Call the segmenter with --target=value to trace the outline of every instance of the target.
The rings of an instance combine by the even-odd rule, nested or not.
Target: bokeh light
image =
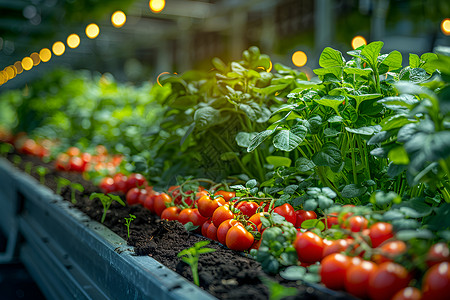
[[[58,41],[53,44],[52,49],[53,53],[58,56],[62,55],[65,51],[65,44],[60,41]]]
[[[85,32],[86,32],[86,36],[91,39],[94,39],[98,36],[100,31],[98,25],[94,24],[96,23],[92,23],[88,25],[87,26]]]
[[[14,66],[16,70],[17,74],[21,74],[23,72],[23,68],[21,63],[22,62],[18,61],[14,63]]]
[[[28,71],[29,70],[33,67],[33,61],[30,57],[26,57],[22,59],[22,67],[23,69]]]
[[[51,51],[47,48],[43,48],[39,53],[40,58],[42,62],[48,62],[51,58]]]
[[[165,5],[165,0],[150,0],[149,2],[149,6],[152,12],[157,13],[161,12],[164,9]]]
[[[441,28],[442,32],[446,35],[450,35],[450,18],[448,18],[444,19],[441,23]]]
[[[295,66],[300,67],[304,66],[306,64],[307,60],[307,56],[305,52],[301,51],[296,51],[292,56],[292,61]]]
[[[355,36],[352,40],[351,44],[353,49],[356,49],[363,45],[367,45],[367,42],[365,38],[361,36]]]
[[[72,34],[68,36],[67,41],[67,45],[71,48],[75,48],[79,46],[80,42],[80,37],[76,34]]]
[[[33,61],[33,66],[37,66],[41,61],[40,57],[38,53],[35,52],[31,54],[30,57]]]
[[[126,20],[126,16],[124,12],[120,11],[117,11],[113,13],[111,17],[111,21],[114,27],[119,28],[123,26],[125,24]]]

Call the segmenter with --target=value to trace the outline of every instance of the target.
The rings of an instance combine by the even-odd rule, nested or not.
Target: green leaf
[[[338,110],[339,105],[340,105],[345,101],[345,97],[343,96],[325,96],[320,99],[315,99],[314,101],[319,104],[325,106],[333,108],[337,114],[339,113]]]
[[[96,199],[94,198],[99,198],[100,200],[105,199],[109,199],[109,197],[102,193],[92,193],[89,198],[91,200]]]
[[[193,226],[195,225],[191,222],[187,222],[189,223],[184,224],[184,226],[186,230],[186,231],[190,232],[188,231],[194,231],[198,228],[200,227],[198,226]]]
[[[253,90],[254,92],[259,93],[266,95],[274,94],[275,93],[283,90],[290,84],[286,83],[284,84],[270,85],[266,87],[262,88],[260,88],[254,87]]]
[[[272,129],[271,129],[263,131],[259,133],[252,139],[250,144],[247,149],[248,152],[252,152],[255,149],[271,135],[274,133],[276,128]]]
[[[428,230],[424,229],[420,229],[422,230],[400,230],[400,231],[396,233],[396,238],[400,240],[406,241],[410,241],[414,239],[432,239],[434,236],[432,232]]]
[[[274,147],[283,151],[289,152],[293,150],[302,143],[307,133],[307,128],[302,125],[296,125],[289,130],[281,130],[275,135],[273,139],[273,143]]]
[[[368,76],[373,72],[372,69],[368,68],[362,68],[364,69],[356,68],[350,68],[346,67],[348,68],[344,68],[344,72],[347,74],[354,75],[352,74],[363,76]]]
[[[368,63],[370,64],[372,68],[377,68],[377,63],[378,57],[382,48],[384,44],[383,42],[379,41],[375,42],[373,42],[365,46],[361,51],[361,55],[362,55],[366,58]]]
[[[383,206],[391,204],[392,202],[397,203],[401,201],[401,197],[394,192],[390,191],[391,192],[386,193],[382,191],[377,191],[372,194],[370,200],[371,203],[376,205]]]
[[[410,53],[409,56],[409,64],[411,68],[418,68],[420,65],[420,60],[418,55]]]
[[[81,184],[77,183],[72,183],[71,185],[71,189],[72,188],[80,192],[83,192],[84,191],[84,187]]]
[[[326,128],[323,132],[325,137],[335,137],[339,135],[340,133],[340,132],[333,128]]]
[[[391,149],[388,153],[388,159],[392,161],[394,164],[401,165],[405,165],[409,164],[410,161],[409,160],[408,154],[402,146],[401,146]]]
[[[287,268],[279,273],[281,277],[287,280],[301,280],[306,273],[306,268],[299,266],[291,266]]]
[[[212,63],[215,68],[221,72],[224,73],[228,71],[228,66],[219,58],[215,57],[212,59]]]
[[[398,69],[402,67],[402,56],[400,52],[396,50],[391,52],[380,62],[390,67],[390,70],[393,70]]]
[[[330,123],[340,123],[344,121],[344,120],[341,116],[335,115],[331,117],[327,120]]]
[[[200,108],[194,112],[194,121],[197,127],[203,129],[204,129],[217,124],[221,121],[220,115],[220,111],[211,107],[208,106]]]
[[[340,51],[334,49],[329,47],[326,47],[321,54],[319,60],[319,65],[324,68],[330,67],[334,67],[338,66],[339,67],[343,67],[344,65],[344,60],[342,55]]]
[[[359,185],[360,184],[347,184],[343,189],[341,193],[341,196],[344,198],[357,198],[361,196],[366,193],[367,189],[367,187]]]
[[[303,206],[304,210],[309,210],[307,211],[315,210],[318,206],[318,204],[316,200],[314,199],[308,199],[310,200],[306,200]]]
[[[315,166],[314,162],[305,157],[301,157],[296,160],[295,165],[296,169],[300,172],[306,172],[312,170]]]
[[[181,96],[173,99],[173,100],[169,105],[173,108],[175,108],[185,110],[197,104],[198,98],[200,98],[196,95],[184,95],[186,96]]]
[[[381,94],[365,94],[361,95],[349,95],[349,97],[351,97],[355,99],[356,103],[356,109],[358,109],[360,105],[363,101],[370,100],[378,98],[382,96]]]
[[[311,220],[306,220],[302,222],[301,227],[302,228],[306,229],[315,228],[320,229],[318,230],[323,231],[325,228],[325,224],[321,221],[317,219],[309,219]]]
[[[406,94],[403,94],[403,95],[388,97],[382,99],[377,101],[378,103],[382,103],[384,105],[388,105],[391,107],[395,106],[409,108],[407,109],[411,109],[419,102],[414,96]]]
[[[252,180],[247,181],[245,185],[246,188],[251,189],[257,186],[257,181],[254,179],[250,179]]]
[[[355,134],[366,135],[370,136],[381,131],[381,126],[379,125],[375,125],[373,126],[367,126],[354,129],[354,128],[345,127],[345,128],[347,131]]]
[[[409,229],[415,229],[419,228],[420,225],[418,221],[411,219],[406,219],[402,218],[400,219],[396,219],[392,221],[392,225],[393,225],[395,231],[397,231]]]
[[[343,77],[342,76],[342,67],[326,67],[328,68],[324,68],[314,69],[313,71],[316,75],[323,76],[327,75],[328,74],[332,74],[337,78]]]
[[[246,132],[240,132],[236,135],[235,139],[237,143],[240,147],[248,148],[250,146],[251,142],[252,139],[256,137],[257,133],[255,132],[248,133]]]
[[[291,163],[292,163],[291,159],[287,157],[277,156],[267,156],[266,159],[266,161],[270,164],[274,166],[274,168],[277,168],[281,166],[290,167]]]
[[[317,152],[313,155],[312,160],[317,166],[327,166],[331,168],[335,172],[340,169],[343,162],[342,157],[340,150],[336,144],[330,142],[326,142],[323,146],[321,150]]]
[[[108,194],[107,194],[112,200],[117,202],[123,206],[127,206],[126,205],[122,199],[117,195],[115,195],[110,193]]]

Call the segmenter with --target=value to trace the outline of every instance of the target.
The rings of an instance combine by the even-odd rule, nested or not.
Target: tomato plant
[[[295,226],[297,221],[297,216],[293,207],[288,203],[286,203],[282,205],[274,208],[273,211],[278,214],[284,217],[286,220],[287,221],[291,223]]]
[[[321,260],[323,254],[324,244],[322,238],[316,234],[312,232],[307,232],[299,234],[294,242],[294,246],[297,252],[299,262],[310,263],[314,263]]]
[[[246,230],[244,226],[240,223],[236,223],[229,229],[226,235],[226,246],[232,250],[242,251],[247,250],[251,247],[254,241],[254,239],[253,235]]]

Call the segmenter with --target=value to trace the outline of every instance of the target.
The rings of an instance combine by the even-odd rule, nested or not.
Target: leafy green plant
[[[10,144],[6,143],[0,143],[0,154],[1,156],[5,156],[9,153],[10,153],[13,148],[14,147]]]
[[[113,194],[93,193],[92,193],[88,199],[92,200],[96,198],[100,199],[101,202],[103,206],[103,212],[101,220],[101,223],[103,223],[106,217],[106,215],[112,203],[115,201],[122,205],[123,206],[127,206],[119,196]]]
[[[84,188],[81,184],[77,183],[70,183],[71,193],[71,201],[74,205],[77,201],[76,200],[76,191],[79,191],[81,194],[84,190]]]
[[[60,195],[62,191],[62,188],[66,186],[68,186],[72,183],[67,179],[62,177],[57,177],[59,178],[56,178],[57,183],[56,194]]]
[[[260,279],[267,287],[269,291],[269,299],[272,300],[280,300],[286,297],[298,295],[298,289],[294,287],[286,287],[282,285],[277,282],[270,279],[266,277],[261,277]]]
[[[182,261],[188,264],[191,268],[194,283],[198,286],[199,286],[198,266],[198,262],[200,254],[210,253],[216,251],[215,249],[209,248],[202,248],[205,246],[209,244],[211,242],[207,241],[201,241],[196,243],[193,247],[186,249],[185,249],[180,252],[179,252],[177,256],[182,259]]]
[[[24,169],[25,173],[30,174],[31,174],[32,169],[33,165],[32,162],[26,162],[24,166]]]
[[[41,166],[37,166],[39,167],[36,167],[36,172],[39,176],[40,178],[40,182],[43,186],[45,183],[45,175],[49,173],[49,169],[45,167]]]
[[[13,158],[13,162],[16,167],[19,167],[20,163],[21,165],[22,160],[20,156],[16,155],[14,155]]]
[[[130,227],[131,223],[135,218],[136,220],[136,216],[131,214],[128,215],[131,217],[127,218],[125,216],[124,220],[125,218],[125,225],[127,228],[127,235],[129,239],[130,236]]]

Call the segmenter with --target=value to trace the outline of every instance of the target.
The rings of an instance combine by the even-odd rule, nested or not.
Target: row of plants
[[[449,166],[449,96],[450,56],[447,49],[421,55],[409,54],[409,66],[403,67],[401,54],[397,51],[381,54],[383,42],[374,42],[347,53],[349,60],[338,50],[326,47],[319,58],[320,68],[313,71],[318,76],[310,80],[302,73],[279,64],[271,71],[271,60],[254,47],[244,51],[242,60],[226,64],[218,59],[213,60],[214,69],[206,73],[190,71],[180,76],[167,76],[146,92],[152,95],[133,110],[132,118],[106,124],[91,124],[83,130],[101,134],[103,142],[118,155],[109,156],[91,146],[101,144],[94,139],[69,140],[78,136],[59,130],[58,137],[41,134],[56,123],[48,122],[27,133],[49,139],[49,159],[56,158],[63,170],[78,171],[98,183],[107,196],[92,195],[105,203],[105,214],[116,193],[123,194],[128,205],[139,204],[167,220],[178,220],[189,230],[193,230],[234,250],[249,252],[268,273],[279,274],[286,279],[319,282],[332,289],[344,290],[360,298],[389,299],[443,298],[450,289],[449,218],[450,205]],[[112,106],[96,106],[74,123],[109,113],[110,118],[127,109],[133,97],[128,95],[116,112]],[[127,132],[130,127],[141,137],[131,146],[119,136],[109,137],[118,126]],[[84,168],[64,167],[62,162],[82,161]],[[20,106],[27,111],[35,98],[30,98]],[[135,111],[144,112],[139,119],[133,121]],[[23,136],[7,140],[15,145]],[[117,86],[108,97],[116,99]],[[129,149],[123,153],[115,142]],[[76,105],[67,96],[67,105]],[[81,153],[74,145],[89,151]],[[156,108],[157,112],[149,113],[149,107]],[[18,130],[24,121],[19,117]],[[42,148],[46,144],[36,139]],[[105,76],[99,82],[105,85]]]

